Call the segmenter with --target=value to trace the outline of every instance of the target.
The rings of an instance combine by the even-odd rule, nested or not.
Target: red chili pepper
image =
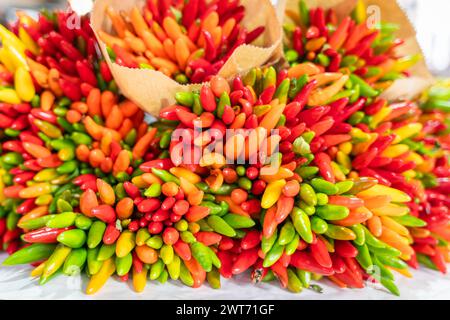
[[[275,264],[270,267],[270,268],[274,273],[277,277],[281,284],[283,288],[286,288],[288,284],[288,279],[287,268],[283,266],[281,261],[279,259]]]
[[[236,275],[244,272],[247,270],[257,261],[258,257],[258,253],[259,247],[255,247],[247,250],[243,250],[239,255],[234,262],[232,266],[232,273]]]
[[[345,272],[346,268],[346,266],[344,262],[341,257],[337,254],[331,254],[332,263],[332,267],[335,273],[341,273]]]
[[[335,123],[333,118],[329,116],[326,116],[320,121],[314,124],[310,127],[310,130],[314,132],[316,137],[321,135],[323,134],[333,127],[334,123]]]
[[[141,261],[137,255],[136,251],[133,251],[132,254],[132,261],[133,269],[138,273],[142,272],[144,265],[142,261]]]
[[[259,231],[255,230],[249,230],[241,241],[241,245],[242,249],[247,250],[255,247],[258,246],[261,241],[261,234]]]
[[[168,170],[174,166],[172,162],[169,158],[165,158],[167,159],[157,159],[149,161],[142,163],[139,167],[142,171],[147,173],[152,172],[152,168],[162,169],[164,170]]]
[[[197,0],[191,0],[186,3],[183,8],[182,13],[182,23],[186,28],[190,28],[190,27],[193,23],[197,17],[199,6],[199,1]]]
[[[13,119],[10,118],[1,113],[0,114],[0,128],[5,129],[11,127],[12,123],[13,123]]]
[[[57,123],[57,118],[55,114],[51,111],[45,111],[41,109],[36,108],[32,108],[34,109],[31,109],[31,114],[36,118],[55,124]]]
[[[278,224],[279,224],[284,221],[291,212],[294,206],[294,198],[281,195],[278,201],[277,202],[277,207],[275,215],[275,219]]]
[[[317,263],[315,259],[308,253],[300,251],[296,251],[291,257],[291,262],[289,263],[295,267],[303,270],[312,272],[324,275],[333,275],[334,273],[333,269],[324,267]]]
[[[96,207],[92,208],[91,213],[97,218],[105,222],[111,224],[116,222],[117,216],[115,211],[114,208],[109,205],[103,204]]]
[[[77,61],[76,64],[76,69],[78,73],[78,74],[83,82],[86,82],[95,87],[97,87],[97,80],[95,75],[93,71],[85,61]]]
[[[205,59],[208,61],[212,61],[216,58],[217,52],[216,45],[215,47],[214,41],[210,32],[206,30],[202,30],[202,34],[204,38],[205,42]]]
[[[65,231],[72,229],[74,227],[62,228],[54,228],[42,227],[42,228],[31,231],[23,235],[22,239],[26,242],[31,243],[56,243],[58,235]]]
[[[357,256],[358,252],[356,248],[348,241],[335,240],[334,247],[336,252],[339,256],[349,258],[353,258]]]
[[[245,43],[249,44],[250,43],[251,43],[256,39],[264,32],[265,28],[264,26],[259,26],[254,29],[247,34],[246,35]]]
[[[81,90],[79,85],[77,85],[63,78],[60,78],[59,81],[60,86],[63,92],[69,99],[73,101],[77,101],[81,100],[82,96]]]
[[[106,62],[107,61],[102,60],[100,63],[99,67],[101,76],[102,76],[103,80],[107,81],[105,82],[110,82],[113,78],[110,70]]]
[[[173,247],[175,251],[180,257],[182,260],[187,261],[191,259],[191,251],[189,245],[184,242],[180,239],[173,245]]]
[[[330,255],[324,242],[319,238],[318,237],[316,242],[312,244],[310,244],[310,248],[312,257],[316,260],[317,263],[326,268],[331,268],[332,266],[332,261]]]
[[[327,153],[319,152],[321,153],[316,154],[314,159],[314,163],[318,166],[321,176],[326,180],[333,183],[335,182],[335,177],[331,167],[331,160]]]
[[[227,251],[220,251],[216,254],[221,262],[221,266],[219,269],[220,274],[225,278],[231,278],[233,274],[232,271],[232,267],[233,259],[231,253]]]
[[[107,244],[105,245],[110,245],[116,242],[116,241],[119,237],[121,233],[120,230],[117,229],[115,223],[110,223],[112,224],[108,224],[103,236],[103,243]]]
[[[229,250],[234,247],[234,243],[232,239],[225,236],[222,236],[222,238],[219,244],[218,249],[224,251]]]
[[[327,106],[319,106],[314,108],[306,110],[301,111],[298,116],[306,125],[308,127],[315,123],[326,114],[327,114],[331,107]]]
[[[304,52],[304,50],[302,38],[302,32],[300,27],[298,26],[294,29],[292,37],[293,45],[293,49],[297,52],[299,56],[303,56]]]

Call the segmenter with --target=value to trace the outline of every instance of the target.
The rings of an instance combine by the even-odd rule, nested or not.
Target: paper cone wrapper
[[[378,14],[381,21],[397,24],[399,28],[395,34],[406,42],[398,47],[396,52],[400,55],[421,54],[423,58],[423,53],[416,39],[416,34],[415,30],[407,16],[398,4],[396,0],[363,0],[367,8],[367,16]],[[381,97],[391,101],[406,99],[413,99],[417,97],[435,81],[433,77],[429,71],[425,61],[422,59],[409,70],[412,76],[394,81],[392,85],[382,93]],[[322,7],[326,9],[333,8],[335,11],[339,20],[351,13],[356,4],[357,0],[305,0],[309,8]],[[284,13],[286,9],[298,11],[298,0],[279,0],[276,7],[277,14],[282,20],[289,19]]]
[[[158,116],[162,107],[175,103],[174,97],[176,92],[189,91],[199,89],[201,84],[182,85],[158,71],[147,69],[134,69],[121,66],[111,61],[106,50],[106,45],[99,39],[97,31],[102,30],[112,34],[112,25],[105,12],[106,6],[111,6],[117,11],[129,11],[135,6],[142,9],[146,1],[140,0],[96,0],[91,14],[91,24],[102,52],[118,86],[125,96],[136,103],[144,110],[154,116]],[[220,70],[218,74],[228,79],[237,74],[243,74],[252,68],[274,63],[278,61],[282,55],[282,30],[274,8],[269,0],[241,0],[241,4],[246,7],[246,15],[240,23],[249,30],[259,26],[265,26],[265,31],[253,45],[242,45],[237,48]]]

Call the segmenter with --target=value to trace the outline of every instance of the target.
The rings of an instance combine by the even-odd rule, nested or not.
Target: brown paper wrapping
[[[123,10],[127,11],[136,5],[141,9],[146,1],[140,0],[95,0],[91,16],[91,24],[99,42],[101,50],[122,93],[137,104],[143,109],[154,116],[158,116],[162,107],[175,103],[174,96],[176,92],[194,90],[200,88],[200,84],[188,85],[182,85],[158,71],[146,69],[133,69],[121,66],[111,61],[106,50],[106,45],[98,38],[97,31],[101,29],[110,32],[112,28],[111,23],[105,13],[105,8],[109,5],[118,11]],[[275,8],[271,4],[269,0],[241,0],[241,4],[247,8],[247,14],[241,23],[250,30],[261,25],[266,26],[263,34],[255,45],[243,45],[237,48],[217,74],[229,78],[235,75],[244,73],[252,68],[276,62],[283,55],[281,43],[282,33],[281,26],[275,12]]]
[[[380,17],[382,21],[398,24],[399,29],[396,33],[397,36],[405,40],[404,44],[398,47],[397,52],[402,55],[411,54],[419,54],[423,55],[422,51],[416,39],[416,34],[415,30],[407,16],[395,0],[363,0],[368,7],[372,5],[379,7]],[[380,95],[390,101],[402,99],[413,99],[420,95],[423,91],[433,83],[434,79],[428,69],[425,61],[422,58],[415,66],[410,69],[411,75],[410,77],[397,80],[387,89]],[[327,9],[334,8],[339,19],[341,19],[350,14],[356,4],[356,0],[305,0],[306,4],[310,7],[315,7],[320,6]],[[277,4],[277,16],[285,18],[284,13],[285,9],[298,10],[298,0],[279,0]]]

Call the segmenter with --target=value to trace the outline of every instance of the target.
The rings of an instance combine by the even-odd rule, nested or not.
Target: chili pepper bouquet
[[[298,24],[285,27],[288,68],[256,67],[227,79],[213,72],[207,76],[209,82],[188,90],[173,92],[173,103],[160,109],[157,121],[149,125],[143,121],[145,115],[136,103],[120,95],[107,63],[96,52],[97,42],[85,16],[79,29],[66,29],[67,12],[42,12],[37,21],[20,12],[10,30],[1,26],[0,72],[1,186],[0,233],[3,246],[10,255],[3,265],[33,264],[32,276],[42,285],[61,275],[88,274],[87,295],[98,292],[112,276],[132,283],[136,292],[143,291],[148,281],[178,281],[195,288],[206,282],[213,288],[219,288],[223,279],[248,271],[252,283],[275,281],[294,293],[306,288],[321,289],[313,282],[325,277],[341,288],[363,288],[368,282],[378,283],[397,296],[395,274],[410,277],[409,266],[416,268],[420,263],[445,273],[449,255],[449,198],[448,83],[437,84],[417,101],[388,101],[379,96],[396,77],[409,77],[408,69],[418,57],[398,56],[394,49],[401,44],[386,25],[374,30],[365,28],[360,15],[363,6],[359,2],[352,16],[338,22],[332,9],[309,8],[300,0],[299,11],[287,13]],[[121,45],[133,47],[140,41],[131,30],[142,30],[158,38],[158,25],[168,33],[174,29],[164,26],[164,20],[184,25],[173,42],[185,38],[189,24],[208,32],[218,8],[239,6],[237,2],[220,2],[190,17],[181,10],[184,4],[149,1],[143,15],[133,9],[128,15],[107,9],[118,37],[102,34],[117,59],[138,62],[143,56],[137,49],[127,53]],[[193,72],[184,74],[186,81],[193,82]],[[203,56],[204,61],[214,64],[214,58]],[[202,1],[185,4],[201,6]]]

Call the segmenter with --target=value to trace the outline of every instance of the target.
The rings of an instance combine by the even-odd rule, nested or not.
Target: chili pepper
[[[42,228],[31,231],[23,235],[23,240],[30,243],[56,243],[57,241],[57,237],[62,233],[68,230],[68,228],[56,228],[42,227]]]
[[[3,265],[12,265],[32,263],[46,259],[52,254],[55,249],[55,245],[53,244],[35,243],[31,245],[23,248],[21,250],[17,251],[8,257],[3,261]]]
[[[87,253],[86,249],[82,248],[72,250],[71,251],[65,260],[63,267],[63,273],[70,276],[80,274],[83,269],[84,266],[87,258]]]

